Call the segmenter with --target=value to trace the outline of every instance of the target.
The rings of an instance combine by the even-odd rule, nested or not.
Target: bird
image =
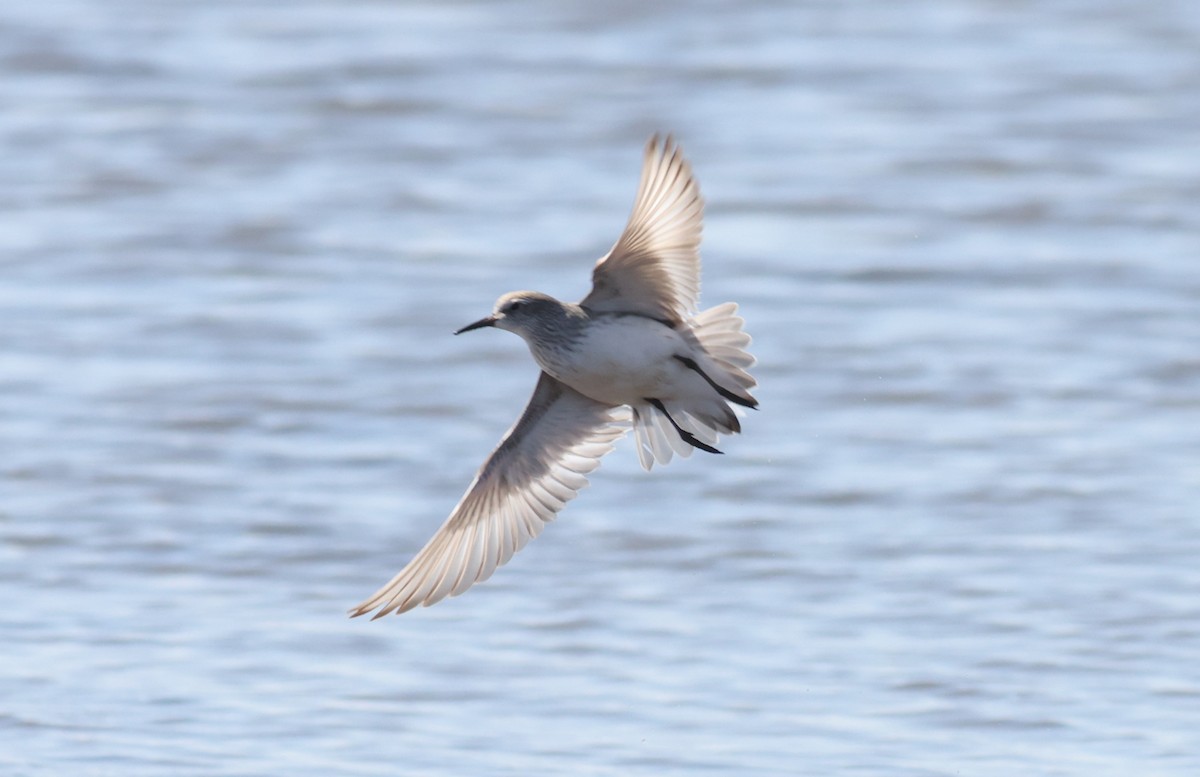
[[[587,476],[631,428],[644,470],[698,450],[717,455],[718,436],[740,433],[739,408],[758,409],[750,390],[758,384],[749,372],[756,359],[745,350],[751,341],[735,303],[728,302],[699,312],[703,202],[693,171],[673,136],[653,135],[646,144],[638,189],[627,225],[614,246],[594,265],[591,291],[578,303],[563,302],[536,291],[516,291],[500,296],[489,315],[456,331],[456,335],[486,328],[503,329],[523,337],[541,371],[526,409],[483,465],[443,526],[398,574],[350,612],[351,618],[374,612],[373,619],[436,603],[485,580],[537,535],[587,483]]]

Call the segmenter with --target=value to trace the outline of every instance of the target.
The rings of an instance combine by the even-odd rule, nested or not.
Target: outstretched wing
[[[457,595],[487,578],[539,533],[558,511],[587,484],[586,476],[627,430],[615,424],[611,408],[586,397],[543,372],[527,408],[487,461],[450,517],[416,557],[382,588],[350,612],[355,617],[379,608],[376,618],[422,605],[431,605],[450,595]]]
[[[602,312],[632,312],[676,323],[694,313],[698,307],[701,265],[699,255],[703,215],[703,201],[689,165],[671,136],[661,141],[656,134],[647,144],[639,188],[630,218],[622,235],[609,253],[598,261],[593,272],[593,290],[579,303],[586,308]]]

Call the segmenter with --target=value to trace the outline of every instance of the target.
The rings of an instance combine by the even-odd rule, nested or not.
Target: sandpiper
[[[758,404],[748,391],[757,384],[747,371],[756,361],[745,349],[751,341],[732,302],[698,312],[703,201],[690,168],[674,139],[655,136],[646,145],[640,184],[629,221],[615,246],[594,265],[592,291],[578,303],[563,302],[536,291],[506,293],[496,302],[492,314],[458,330],[456,334],[491,326],[513,332],[524,338],[542,372],[527,408],[484,464],[446,522],[420,552],[393,579],[350,612],[355,617],[378,609],[375,618],[435,603],[489,577],[540,532],[587,483],[586,476],[632,426],[641,464],[646,469],[697,449],[717,454],[718,435],[739,433],[741,424],[733,406],[755,408]]]

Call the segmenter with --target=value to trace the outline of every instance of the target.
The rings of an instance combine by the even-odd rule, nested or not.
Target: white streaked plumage
[[[356,616],[380,607],[376,617],[439,601],[446,596],[460,594],[473,584],[484,580],[541,532],[547,522],[588,483],[585,476],[599,465],[599,460],[625,432],[611,407],[593,401],[543,373],[524,413],[483,466],[465,495],[436,535],[396,577],[353,611]]]
[[[744,349],[751,343],[732,302],[698,313],[702,202],[692,171],[672,139],[654,136],[647,145],[639,190],[626,229],[611,251],[595,265],[592,290],[579,304],[563,303],[538,292],[515,292],[500,297],[493,314],[458,331],[494,326],[523,336],[543,371],[526,410],[485,463],[445,523],[415,558],[381,589],[350,612],[355,616],[377,610],[376,617],[435,603],[484,580],[529,542],[587,482],[586,476],[629,428],[631,419],[644,469],[699,448],[714,453],[718,435],[741,431],[732,405],[757,407],[748,390],[756,384],[747,371],[755,361]]]
[[[701,264],[699,254],[702,229],[703,201],[689,165],[669,136],[661,147],[656,136],[647,144],[638,193],[625,230],[609,253],[598,261],[593,272],[593,289],[579,304],[594,311],[634,312],[674,322],[682,321],[696,312],[699,300]]]

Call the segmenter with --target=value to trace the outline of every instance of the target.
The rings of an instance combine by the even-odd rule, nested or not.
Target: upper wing
[[[525,412],[485,463],[450,517],[416,557],[382,588],[350,612],[355,617],[380,607],[375,619],[393,612],[404,612],[420,604],[428,606],[448,596],[461,594],[476,582],[483,581],[541,532],[545,524],[587,483],[586,476],[627,430],[617,425],[609,407],[588,398],[543,372]]]
[[[695,312],[698,305],[701,268],[699,254],[703,214],[703,201],[690,168],[679,147],[669,135],[662,142],[656,134],[647,144],[639,188],[631,215],[623,233],[609,253],[598,261],[593,272],[593,289],[579,304],[598,311],[637,313],[676,323]]]

